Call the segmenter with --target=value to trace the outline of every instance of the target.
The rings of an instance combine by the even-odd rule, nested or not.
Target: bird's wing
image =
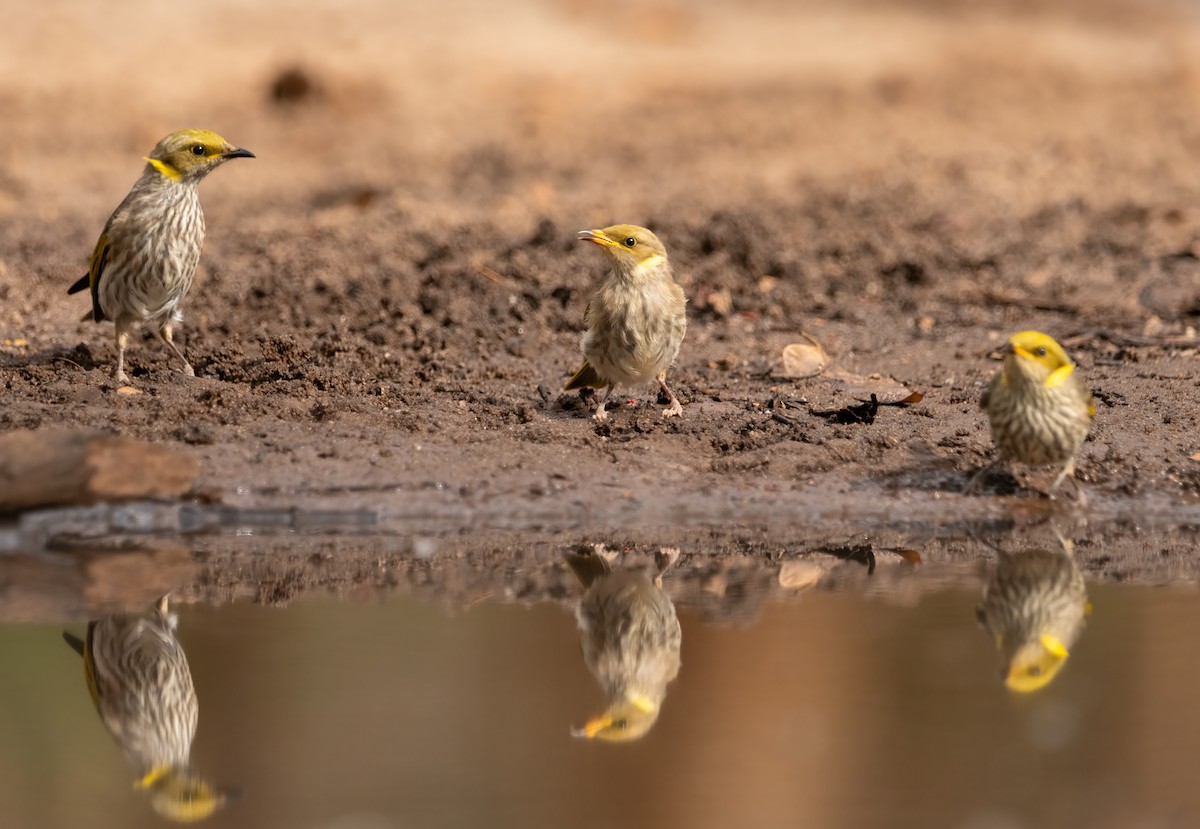
[[[98,241],[89,264],[88,278],[93,307],[92,318],[98,323],[105,318],[99,302],[98,295],[99,283],[104,271],[111,246],[111,241],[107,233],[102,233]]]
[[[104,316],[98,300],[98,286],[104,271],[111,246],[111,240],[107,232],[103,232],[99,238],[90,260],[88,271],[68,289],[67,294],[74,294],[85,289],[90,289],[93,307],[91,314],[85,314],[81,321],[86,321],[90,318],[97,322],[102,321]]]

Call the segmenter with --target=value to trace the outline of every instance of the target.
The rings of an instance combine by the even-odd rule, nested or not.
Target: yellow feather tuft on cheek
[[[1067,364],[1056,369],[1048,376],[1044,382],[1045,388],[1051,389],[1061,385],[1070,375],[1074,368],[1074,364]]]
[[[164,176],[172,180],[179,181],[182,177],[181,173],[173,167],[159,159],[155,159],[148,157],[143,158]]]

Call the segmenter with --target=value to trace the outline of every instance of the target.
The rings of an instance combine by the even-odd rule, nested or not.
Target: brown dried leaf
[[[918,565],[922,564],[922,558],[919,551],[908,549],[904,549],[895,551],[903,560],[913,565]]]
[[[781,565],[778,577],[779,585],[786,589],[800,590],[810,588],[817,585],[826,572],[826,568],[812,561],[801,559],[791,559],[786,561]]]
[[[785,346],[782,352],[782,376],[794,379],[814,377],[823,373],[829,362],[828,356],[821,345],[814,340],[804,343],[793,343]]]

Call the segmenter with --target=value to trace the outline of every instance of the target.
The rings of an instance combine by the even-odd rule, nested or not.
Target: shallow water
[[[450,610],[401,594],[360,600],[308,599],[287,606],[177,604],[178,638],[187,653],[200,706],[199,726],[190,759],[197,774],[244,793],[207,823],[229,827],[706,826],[940,826],[988,829],[1042,826],[1186,826],[1200,818],[1200,793],[1192,785],[1193,760],[1200,748],[1200,715],[1193,703],[1200,683],[1200,593],[1190,589],[1088,584],[1093,611],[1061,672],[1042,690],[1022,695],[1004,688],[997,649],[974,617],[983,582],[928,564],[919,577],[935,586],[920,592],[889,586],[797,592],[731,624],[710,621],[722,615],[678,601],[683,666],[667,693],[658,721],[639,742],[607,744],[572,737],[571,731],[604,707],[602,692],[583,662],[571,601],[506,604],[489,599]],[[90,701],[79,659],[60,639],[64,627],[82,634],[85,625],[0,625],[0,795],[4,827],[161,826]],[[738,585],[721,583],[731,602]]]

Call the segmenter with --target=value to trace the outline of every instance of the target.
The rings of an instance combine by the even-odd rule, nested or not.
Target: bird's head
[[[1038,331],[1028,330],[1011,335],[1007,345],[1005,360],[1005,372],[1007,377],[1014,373],[1023,378],[1036,381],[1050,388],[1062,383],[1073,371],[1074,365],[1061,345],[1049,336]]]
[[[254,154],[248,150],[234,146],[212,131],[200,129],[185,129],[170,134],[160,140],[146,160],[149,166],[168,179],[175,181],[197,181],[228,160],[236,158],[254,158]]]
[[[642,269],[649,268],[666,261],[666,251],[659,239],[648,229],[633,225],[622,224],[601,229],[579,231],[577,238],[583,241],[589,241],[602,247],[619,271],[629,273]]]
[[[186,769],[173,766],[160,766],[154,768],[135,783],[135,788],[147,791],[152,807],[160,816],[173,822],[188,823],[204,820],[223,807],[239,798],[240,791],[233,789],[221,789]]]
[[[1022,693],[1027,693],[1041,689],[1050,683],[1069,656],[1068,650],[1058,638],[1050,634],[1042,634],[1033,640],[1024,644],[1016,650],[1009,662],[1005,677],[1005,684],[1010,690]]]
[[[645,735],[657,720],[660,708],[659,702],[646,695],[637,693],[628,693],[622,698],[615,702],[601,715],[591,719],[580,729],[572,729],[572,736],[590,739],[596,739],[612,742],[629,742],[639,739]]]

